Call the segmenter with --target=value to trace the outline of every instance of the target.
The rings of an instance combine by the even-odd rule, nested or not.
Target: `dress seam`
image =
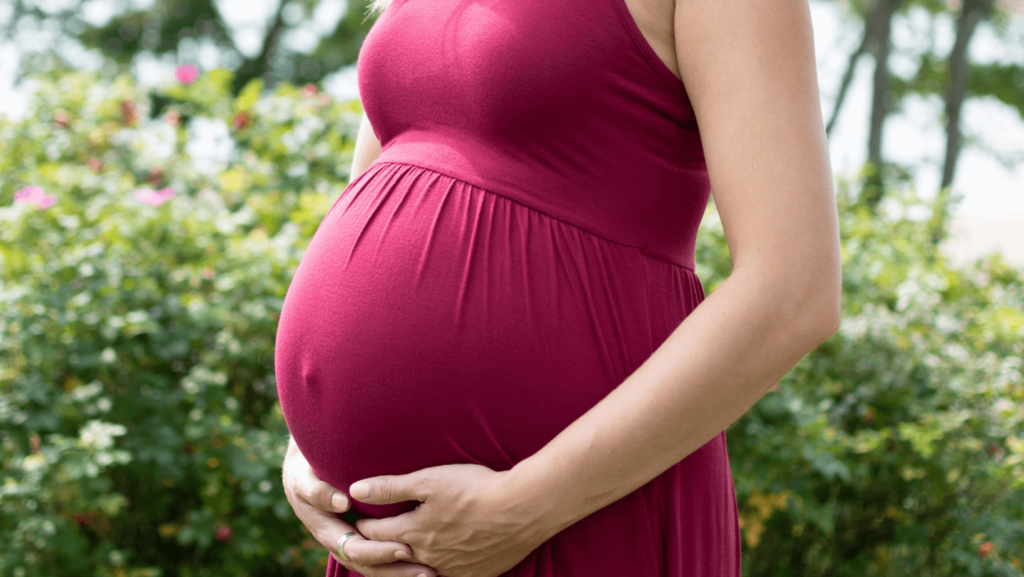
[[[374,164],[381,165],[394,165],[415,167],[440,174],[486,193],[493,195],[550,219],[571,227],[610,243],[629,248],[636,249],[638,253],[645,257],[672,265],[686,270],[695,274],[695,269],[689,266],[659,257],[646,252],[645,247],[629,244],[612,239],[583,227],[547,213],[501,193],[489,189],[439,169],[407,161],[379,160],[374,160],[360,176],[371,169]]]

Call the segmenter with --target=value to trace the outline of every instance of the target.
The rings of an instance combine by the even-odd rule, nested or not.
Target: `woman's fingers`
[[[403,543],[374,541],[365,539],[355,527],[341,519],[336,513],[347,511],[351,503],[345,495],[318,477],[303,456],[296,450],[285,458],[283,465],[283,482],[286,496],[296,515],[311,533],[316,541],[326,548],[337,561],[350,570],[367,577],[437,577],[436,572],[426,566],[402,561],[394,554],[399,551],[411,557],[411,549]],[[351,561],[342,561],[337,553],[338,539],[347,532],[358,533],[344,544],[344,552]]]
[[[338,513],[347,511],[350,506],[350,501],[347,496],[319,478],[305,459],[294,458],[285,462],[285,486],[290,485],[298,498],[323,511]]]
[[[291,503],[293,497],[326,512],[340,513],[348,510],[350,506],[350,501],[347,496],[319,478],[304,457],[297,451],[288,455],[283,464],[283,482],[286,493]]]
[[[436,577],[436,572],[426,566],[400,561],[411,557],[411,550],[407,545],[393,542],[385,542],[369,540],[358,534],[346,540],[343,546],[343,552],[348,561],[344,560],[338,555],[337,542],[343,534],[356,529],[352,528],[343,530],[334,539],[333,545],[327,546],[336,561],[348,569],[367,577]],[[398,551],[405,557],[395,556]]]
[[[329,512],[341,513],[347,511],[351,505],[347,496],[339,491],[329,484],[317,478],[314,474],[307,476],[305,482],[299,484],[296,490],[298,496],[318,509]]]
[[[405,544],[387,541],[372,541],[358,534],[344,542],[344,553],[353,563],[364,566],[383,564],[411,558],[411,549]]]
[[[405,563],[398,563],[386,565],[378,565],[370,567],[355,567],[350,565],[346,566],[350,570],[366,577],[416,577],[427,573],[418,566]]]

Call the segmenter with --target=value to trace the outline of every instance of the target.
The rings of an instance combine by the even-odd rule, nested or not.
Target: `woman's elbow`
[[[819,344],[829,339],[838,331],[841,321],[841,290],[830,290],[822,297],[826,302],[821,306],[820,311],[816,313],[819,317],[820,328],[821,332],[819,336]]]
[[[838,273],[818,276],[815,281],[807,283],[803,291],[803,296],[798,305],[798,314],[801,319],[801,331],[809,349],[812,350],[833,336],[839,330],[841,318],[841,277]]]
[[[752,296],[762,302],[774,331],[794,352],[802,355],[813,350],[836,333],[840,326],[841,308],[841,271],[837,260],[819,258],[812,261],[808,259],[795,259],[792,265],[778,264],[734,267],[732,276],[748,281]]]

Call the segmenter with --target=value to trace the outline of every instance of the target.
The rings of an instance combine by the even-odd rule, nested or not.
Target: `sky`
[[[920,195],[931,198],[939,186],[945,143],[945,132],[942,122],[943,101],[938,96],[926,100],[916,96],[906,98],[898,111],[888,118],[883,137],[883,157],[902,163],[915,164],[915,181]],[[969,146],[961,152],[953,187],[965,196],[957,211],[960,216],[978,219],[1017,216],[1024,218],[1024,161],[1014,169],[1003,167],[989,154],[975,146]],[[870,117],[873,60],[862,56],[829,145],[834,172],[845,174],[856,170],[865,159]],[[811,1],[822,108],[826,118],[830,115],[848,56],[860,41],[861,30],[845,22],[834,5]],[[966,137],[1005,155],[1024,155],[1024,122],[1016,110],[994,99],[968,99],[962,112],[961,127]],[[930,34],[937,54],[947,54],[954,41],[955,29],[951,18],[934,25],[923,10],[919,9],[894,23],[893,42],[896,47],[927,47]],[[968,49],[972,62],[1024,63],[1024,16],[1016,15],[1010,35],[1014,42],[1001,42],[990,24],[981,23]],[[890,71],[909,79],[916,65],[908,56],[892,58]]]
[[[986,222],[995,219],[1019,219],[1024,225],[1024,161],[1014,168],[1001,165],[986,149],[1005,155],[1024,156],[1024,121],[1014,109],[993,99],[970,99],[965,104],[961,126],[970,144],[962,151],[953,187],[964,196],[954,213],[963,221]],[[892,160],[915,165],[913,171],[920,196],[930,198],[938,187],[945,141],[941,98],[908,97],[886,123],[883,144],[884,155]],[[859,41],[861,30],[852,19],[847,19],[833,3],[811,0],[822,112],[828,119],[849,54]],[[862,56],[829,144],[834,174],[853,174],[865,160],[870,110],[870,82],[873,71],[873,60]],[[278,0],[223,0],[217,3],[243,52],[257,53],[263,32],[276,8]],[[922,9],[894,21],[894,47],[920,51],[932,46],[935,54],[946,55],[954,40],[954,22],[948,18],[935,24]],[[1010,42],[1000,41],[989,23],[981,23],[969,49],[972,62],[1024,62],[1024,14],[1017,13],[1010,24]],[[25,91],[12,86],[18,52],[13,43],[0,44],[0,114],[16,117],[24,113],[27,98]],[[292,47],[311,51],[318,37],[329,32],[345,10],[344,2],[322,2],[310,23],[284,40]],[[174,61],[151,58],[136,66],[136,74],[144,84],[155,84],[172,77]],[[325,89],[341,98],[358,98],[354,66],[326,78]],[[103,23],[113,15],[116,8],[115,0],[89,0],[83,10],[84,17],[95,24]],[[201,68],[209,68],[226,63],[212,44],[186,47]],[[895,56],[889,66],[894,73],[908,78],[915,68],[912,56]],[[96,68],[100,62],[99,54],[75,51],[76,64],[84,68]],[[46,35],[36,32],[18,41],[23,46],[48,42]],[[122,0],[145,8],[153,0]],[[0,3],[0,21],[6,18],[4,3]],[[57,7],[64,0],[43,0]],[[1024,246],[1024,230],[1019,238]]]

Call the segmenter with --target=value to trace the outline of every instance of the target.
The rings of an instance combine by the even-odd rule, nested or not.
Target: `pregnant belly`
[[[354,181],[322,221],[290,285],[278,327],[275,363],[281,407],[295,441],[321,479],[344,491],[355,480],[382,474],[404,474],[433,465],[475,462],[502,471],[531,455],[606,395],[647,358],[703,296],[692,271],[650,257],[447,175],[407,164],[375,163]],[[413,504],[385,506],[353,504],[358,512],[380,518],[406,510]]]

